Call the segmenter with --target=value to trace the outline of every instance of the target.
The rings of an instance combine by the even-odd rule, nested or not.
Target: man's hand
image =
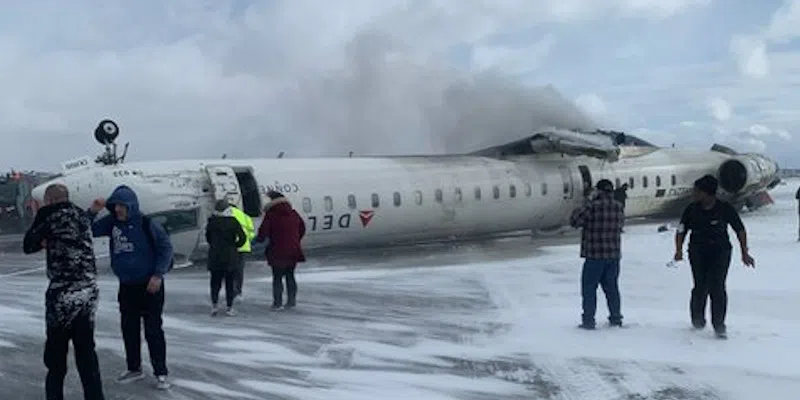
[[[47,248],[47,240],[43,239],[41,242],[41,247],[43,248]]]
[[[160,290],[162,282],[162,278],[157,276],[152,276],[154,277],[151,277],[148,283],[147,288],[148,293],[152,294],[156,293]]]
[[[673,259],[675,262],[679,262],[683,260],[683,252],[679,250],[675,252]]]
[[[742,255],[742,262],[747,266],[752,267],[750,268],[755,268],[755,261],[752,256],[749,255],[749,253],[745,252]]]
[[[97,213],[103,209],[106,205],[106,200],[103,198],[98,198],[93,201],[93,202],[90,208],[90,209],[93,213]]]

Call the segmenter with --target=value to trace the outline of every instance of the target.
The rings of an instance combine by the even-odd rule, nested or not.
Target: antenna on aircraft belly
[[[121,157],[117,155],[117,145],[115,141],[119,135],[119,127],[115,122],[109,119],[103,119],[98,125],[94,132],[94,136],[97,142],[105,146],[105,150],[104,153],[97,157],[96,162],[105,165],[115,165],[124,162],[130,142],[126,143]]]
[[[284,152],[282,151],[278,154],[277,158],[282,158],[284,154]]]

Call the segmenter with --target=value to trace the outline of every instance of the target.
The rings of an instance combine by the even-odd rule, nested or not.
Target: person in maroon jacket
[[[282,308],[283,292],[283,279],[286,278],[287,294],[286,308],[295,307],[296,301],[297,285],[294,274],[297,264],[306,260],[302,249],[301,242],[305,234],[305,223],[298,213],[293,209],[289,201],[280,192],[271,191],[266,194],[271,200],[264,208],[265,213],[255,241],[260,243],[266,240],[267,244],[265,255],[268,263],[272,269],[273,279],[273,310],[278,310]]]

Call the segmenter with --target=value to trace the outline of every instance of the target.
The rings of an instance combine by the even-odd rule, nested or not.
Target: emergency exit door
[[[235,205],[237,208],[242,209],[242,198],[241,191],[238,180],[234,171],[230,166],[207,166],[205,169],[209,177],[214,193],[214,200],[226,200],[230,203]]]

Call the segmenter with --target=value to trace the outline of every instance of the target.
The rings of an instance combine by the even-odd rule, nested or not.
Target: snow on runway
[[[579,278],[581,265],[575,237],[565,241],[569,244],[535,247],[525,238],[431,250],[421,254],[383,258],[379,266],[359,260],[313,260],[299,270],[298,310],[276,313],[268,311],[271,279],[260,262],[248,265],[244,300],[236,317],[209,317],[207,273],[201,269],[174,271],[166,281],[167,300],[165,316],[169,365],[175,386],[167,393],[157,392],[148,380],[122,386],[112,381],[125,365],[116,301],[116,281],[106,272],[101,280],[102,296],[98,315],[97,344],[108,399],[518,399],[661,400],[684,399],[790,399],[800,390],[800,309],[800,272],[797,268],[797,206],[792,197],[799,181],[775,189],[775,206],[743,215],[758,268],[745,270],[735,250],[729,280],[729,341],[715,340],[709,328],[702,332],[689,330],[688,305],[691,277],[687,264],[673,270],[664,266],[673,253],[673,232],[658,233],[654,224],[629,226],[624,236],[621,284],[625,320],[630,328],[587,332],[576,329],[580,314]],[[1,398],[34,399],[43,398],[44,289],[47,283],[40,269],[42,258],[4,253],[0,268],[0,378]],[[77,374],[70,360],[68,398],[81,398]],[[598,322],[608,315],[599,292]]]

